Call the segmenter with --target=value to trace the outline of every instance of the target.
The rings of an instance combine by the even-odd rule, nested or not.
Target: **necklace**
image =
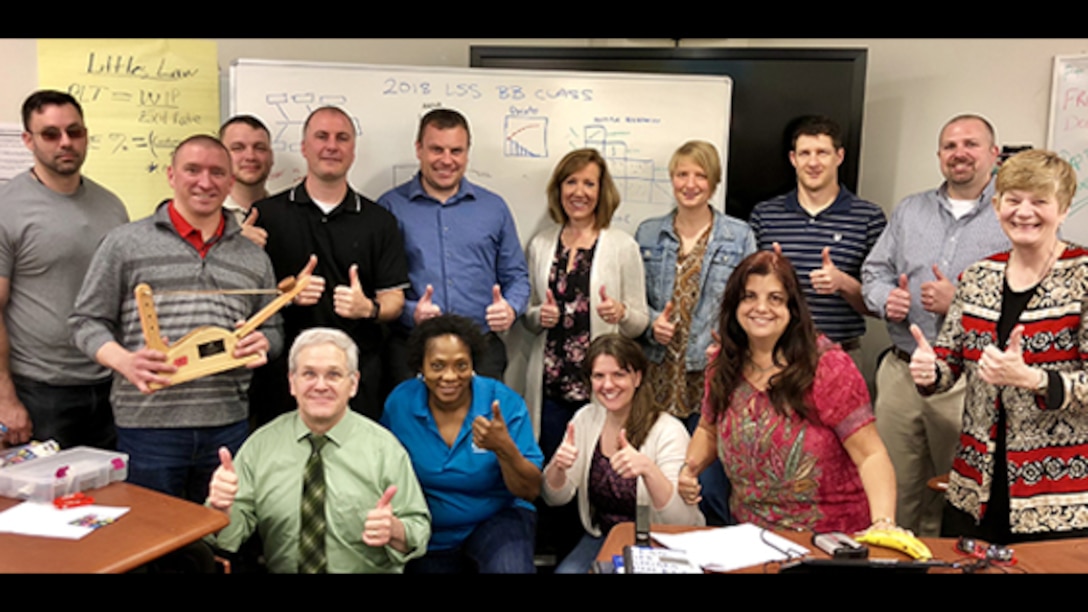
[[[1033,282],[1028,285],[1028,287],[1035,287],[1040,283],[1049,271],[1055,260],[1062,242],[1061,240],[1057,240],[1042,268],[1035,278]],[[1010,264],[1011,262],[1012,256],[1015,251],[1010,252]]]

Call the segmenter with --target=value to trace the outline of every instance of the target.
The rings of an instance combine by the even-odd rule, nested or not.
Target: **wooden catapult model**
[[[260,359],[261,355],[253,354],[238,358],[233,356],[236,345],[243,338],[254,331],[269,318],[289,303],[306,288],[310,280],[310,275],[300,275],[297,279],[292,276],[287,277],[278,284],[277,290],[226,290],[169,292],[177,294],[182,293],[246,294],[278,292],[278,296],[234,331],[212,326],[202,326],[190,332],[172,344],[167,346],[161,335],[151,287],[145,283],[138,284],[134,292],[146,347],[166,353],[167,362],[178,369],[175,373],[168,375],[171,386],[239,367]],[[149,383],[150,389],[159,389],[165,386],[158,383]]]

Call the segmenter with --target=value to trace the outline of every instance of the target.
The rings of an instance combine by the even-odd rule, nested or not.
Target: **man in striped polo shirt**
[[[865,333],[866,326],[863,315],[870,314],[861,296],[860,268],[863,262],[885,227],[886,218],[881,208],[856,196],[838,182],[838,169],[844,158],[841,128],[829,117],[811,116],[800,119],[792,135],[792,149],[788,155],[797,175],[797,189],[757,205],[749,218],[760,250],[780,249],[795,267],[817,328],[832,340],[840,343],[857,362],[860,356],[859,338]]]

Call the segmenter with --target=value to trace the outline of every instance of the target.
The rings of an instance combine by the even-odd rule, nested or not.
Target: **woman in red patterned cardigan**
[[[911,327],[918,344],[909,367],[921,393],[945,391],[962,375],[968,379],[960,442],[950,479],[941,535],[977,537],[997,544],[1088,535],[1088,250],[1061,240],[1057,230],[1068,214],[1077,182],[1072,166],[1050,151],[1030,150],[1008,159],[999,170],[993,205],[1013,248],[971,265],[961,276],[955,298],[934,347],[930,347],[915,325]]]

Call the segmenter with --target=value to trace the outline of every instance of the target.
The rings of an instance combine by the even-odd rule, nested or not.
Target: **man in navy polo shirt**
[[[797,189],[757,205],[749,218],[760,250],[779,248],[795,267],[817,328],[832,340],[841,343],[857,362],[860,354],[860,338],[867,330],[863,315],[870,314],[861,295],[860,269],[865,258],[880,236],[886,224],[886,218],[881,208],[856,196],[838,182],[838,169],[844,158],[841,128],[830,118],[820,116],[802,117],[793,132],[789,157],[797,176]]]

